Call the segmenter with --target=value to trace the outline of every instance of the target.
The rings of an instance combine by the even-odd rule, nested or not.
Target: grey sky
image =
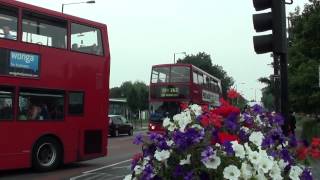
[[[149,84],[151,66],[155,64],[173,63],[173,57],[175,52],[180,52],[184,51],[188,54],[196,54],[199,52],[205,52],[211,55],[213,64],[217,64],[223,67],[226,72],[235,79],[235,83],[238,89],[247,99],[253,99],[256,91],[257,101],[261,96],[260,89],[264,86],[256,80],[260,77],[265,77],[270,75],[273,71],[271,66],[267,65],[272,62],[270,54],[260,55],[255,54],[252,41],[252,36],[256,34],[253,27],[252,20],[252,14],[256,12],[253,7],[252,0],[192,0],[96,0],[96,4],[87,4],[69,5],[64,7],[64,12],[73,15],[107,24],[109,33],[109,40],[111,55],[111,66],[110,87],[120,86],[125,81],[129,80],[134,81],[138,80]],[[57,0],[53,1],[43,0],[20,0],[23,2],[59,11],[61,11],[61,3],[82,2],[75,0]],[[302,7],[308,0],[295,0],[293,5],[287,6],[287,13],[293,11],[296,6]],[[184,54],[177,54],[176,58],[183,58]]]

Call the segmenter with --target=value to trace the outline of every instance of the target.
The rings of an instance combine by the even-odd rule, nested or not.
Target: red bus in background
[[[150,131],[162,132],[164,130],[162,126],[163,119],[166,117],[172,118],[173,116],[181,111],[180,106],[181,103],[190,104],[208,105],[209,108],[219,106],[219,99],[222,93],[221,86],[221,81],[217,78],[191,64],[164,64],[160,65],[155,65],[152,67],[149,96],[149,112],[150,110],[149,127]]]
[[[106,25],[79,18],[15,1],[0,1],[0,170],[32,167],[41,171],[52,170],[62,163],[67,163],[105,156],[107,152],[108,125],[107,121],[108,113],[108,102],[110,57]]]

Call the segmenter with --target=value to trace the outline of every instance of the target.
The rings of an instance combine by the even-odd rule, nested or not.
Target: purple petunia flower
[[[281,158],[286,162],[288,162],[290,164],[294,163],[293,162],[293,157],[292,157],[287,149],[282,149],[280,153]]]
[[[224,143],[223,142],[224,149],[226,152],[228,156],[234,156],[235,153],[232,147],[232,146],[231,142],[227,141]]]
[[[247,142],[249,139],[249,134],[248,134],[243,130],[241,129],[239,132],[239,137],[242,143],[243,142]]]
[[[189,172],[184,176],[184,180],[193,180],[194,179],[193,176],[193,172],[191,172],[193,171]]]
[[[239,127],[239,125],[237,121],[237,115],[233,113],[229,115],[225,121],[225,125],[228,130],[232,131],[236,131]]]
[[[210,146],[208,146],[205,150],[201,152],[201,161],[204,162],[208,162],[209,160],[214,154],[213,148]]]
[[[313,180],[313,178],[310,170],[306,168],[305,168],[302,173],[300,177],[301,180]]]
[[[152,166],[151,164],[147,164],[145,167],[145,168],[142,173],[142,179],[147,180],[152,180],[154,175],[154,171]]]
[[[181,165],[177,165],[174,170],[173,175],[173,177],[177,177],[175,178],[183,176],[185,172],[182,166]]]
[[[273,116],[272,121],[273,123],[279,125],[280,126],[284,124],[284,118],[279,114],[275,114],[277,115]]]
[[[185,131],[187,132],[175,131],[173,134],[173,140],[175,144],[178,148],[180,150],[184,150],[188,148],[190,146],[194,144],[198,143],[204,138],[205,134],[203,130],[197,130],[194,128],[189,128]]]
[[[139,145],[143,143],[143,137],[142,133],[140,133],[136,135],[134,139],[133,144]]]
[[[297,147],[298,143],[295,135],[291,135],[289,141],[289,146],[292,147]]]
[[[247,113],[243,113],[244,122],[249,125],[252,125],[253,124],[253,120],[251,116]]]
[[[257,104],[256,104],[252,107],[253,111],[254,112],[258,114],[262,114],[264,112],[263,107]]]
[[[274,142],[271,136],[266,136],[263,140],[261,145],[263,149],[264,148],[269,148],[272,144],[273,146]]]

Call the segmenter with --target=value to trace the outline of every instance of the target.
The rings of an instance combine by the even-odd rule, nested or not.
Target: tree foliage
[[[218,64],[213,65],[212,62],[210,55],[209,55],[204,52],[200,52],[196,55],[187,55],[184,59],[180,59],[176,62],[179,63],[183,63],[192,64],[197,67],[205,71],[221,80],[222,90],[223,95],[226,99],[227,91],[232,85],[233,85],[234,81],[232,77],[228,76],[226,71],[223,70],[222,66],[216,65]]]
[[[291,107],[296,111],[300,111],[308,113],[320,112],[320,96],[318,70],[320,63],[320,2],[316,0],[310,0],[310,4],[306,4],[302,13],[300,13],[300,9],[298,7],[295,12],[290,15],[291,23],[292,25],[290,29],[290,39],[289,43],[290,45],[288,53],[288,61],[289,65],[288,69],[289,89],[289,98]]]
[[[113,98],[125,98],[127,99],[128,107],[129,107],[131,111],[136,112],[139,110],[144,110],[148,108],[148,96],[149,92],[148,87],[145,83],[138,81],[137,81],[133,83],[130,81],[126,81],[119,87],[115,87],[111,89],[110,90],[110,97]]]

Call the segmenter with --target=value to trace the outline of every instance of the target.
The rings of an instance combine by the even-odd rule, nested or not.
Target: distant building
[[[109,114],[116,115],[122,115],[128,118],[129,110],[128,111],[127,100],[124,98],[110,98],[109,101]]]

